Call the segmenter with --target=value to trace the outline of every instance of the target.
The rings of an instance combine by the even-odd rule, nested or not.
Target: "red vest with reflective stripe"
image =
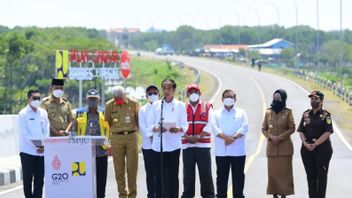
[[[202,101],[198,105],[195,112],[193,114],[193,109],[191,105],[192,104],[187,104],[187,113],[188,129],[186,133],[186,134],[190,136],[194,135],[198,135],[202,132],[204,127],[207,125],[208,121],[209,109],[212,108],[212,105],[206,102]],[[205,136],[197,142],[199,143],[210,143],[211,141],[211,133],[208,132],[206,136]],[[182,141],[183,145],[189,142],[184,138],[183,137]]]

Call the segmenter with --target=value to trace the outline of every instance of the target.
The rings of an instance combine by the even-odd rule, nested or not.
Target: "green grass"
[[[138,57],[132,57],[132,61],[131,65],[132,69],[131,77],[126,80],[123,84],[126,86],[130,86],[134,87],[139,86],[143,86],[145,87],[150,84],[154,84],[160,87],[162,80],[166,78],[170,78],[174,79],[177,85],[176,96],[180,97],[184,93],[182,93],[185,89],[186,85],[194,80],[195,76],[193,70],[187,67],[181,67],[176,65],[172,65],[166,61],[155,59],[146,58]]]
[[[187,85],[195,80],[195,75],[194,70],[186,66],[182,67],[176,66],[172,66],[167,62],[162,60],[146,58],[138,57],[132,57],[132,68],[131,77],[124,82],[124,86],[130,86],[134,87],[139,86],[146,86],[150,84],[154,84],[160,87],[161,81],[165,78],[171,78],[175,80],[177,84],[177,89],[176,96],[180,99],[185,102],[186,101],[185,94],[185,89]],[[209,100],[212,95],[215,91],[217,87],[217,82],[215,78],[208,73],[201,71],[200,76],[200,83],[203,99]],[[143,144],[142,143],[142,137],[139,133],[138,140],[139,145]],[[146,102],[147,101],[142,101],[142,104]]]

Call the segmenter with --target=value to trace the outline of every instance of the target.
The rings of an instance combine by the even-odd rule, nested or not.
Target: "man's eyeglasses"
[[[151,92],[147,94],[148,96],[157,95],[159,93],[155,92]]]
[[[32,97],[32,100],[40,100],[40,97]]]

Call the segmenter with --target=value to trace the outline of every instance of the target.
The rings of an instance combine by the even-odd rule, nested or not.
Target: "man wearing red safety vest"
[[[181,198],[191,198],[195,197],[195,168],[197,164],[200,179],[201,189],[201,197],[206,198],[214,198],[215,196],[211,168],[211,155],[210,151],[211,147],[211,137],[213,122],[212,116],[213,112],[212,105],[205,101],[200,100],[200,96],[201,94],[199,85],[192,83],[187,86],[187,94],[189,101],[186,108],[187,110],[187,119],[189,127],[182,140],[183,150],[183,163],[184,167],[183,176],[184,191]]]

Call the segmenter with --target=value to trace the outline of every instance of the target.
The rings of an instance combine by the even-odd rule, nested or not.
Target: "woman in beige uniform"
[[[271,108],[267,109],[263,123],[262,132],[268,140],[267,143],[268,172],[268,179],[267,194],[272,194],[274,198],[278,198],[281,194],[281,198],[285,198],[288,195],[294,194],[294,188],[292,168],[293,145],[290,136],[295,130],[295,125],[292,110],[286,107],[286,103],[287,95],[285,90],[279,89],[274,92]]]

